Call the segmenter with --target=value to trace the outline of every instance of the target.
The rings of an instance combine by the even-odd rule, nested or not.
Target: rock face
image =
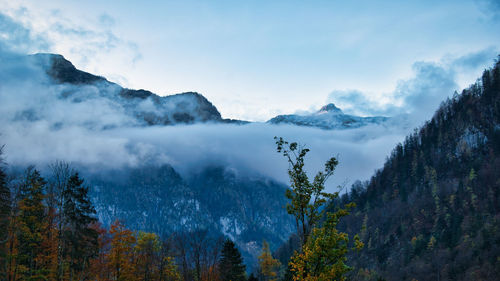
[[[337,107],[332,103],[324,106],[318,111],[309,115],[298,115],[294,114],[288,115],[279,115],[269,120],[268,123],[273,124],[289,124],[303,126],[315,127],[328,130],[337,129],[342,129],[357,128],[372,124],[382,124],[390,120],[390,118],[381,116],[369,117],[362,117],[345,114]]]
[[[165,237],[175,232],[185,232],[204,229],[215,235],[222,234],[236,242],[241,250],[249,267],[254,264],[261,248],[260,244],[263,239],[276,246],[284,242],[294,230],[292,217],[286,213],[285,185],[265,178],[257,178],[239,177],[229,169],[219,166],[210,167],[184,179],[170,165],[162,165],[109,171],[99,175],[89,175],[93,188],[93,199],[100,221],[108,227],[116,217],[124,220],[127,226],[133,229],[155,232]]]

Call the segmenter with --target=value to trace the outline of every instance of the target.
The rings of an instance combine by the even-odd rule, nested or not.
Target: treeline
[[[277,275],[276,261],[272,258],[268,244],[264,242],[263,250],[259,258],[260,266],[255,275],[247,276],[241,253],[230,239],[210,234],[206,229],[183,233],[175,233],[167,237],[160,237],[154,233],[130,230],[121,222],[117,220],[108,228],[103,227],[96,217],[96,212],[89,197],[89,188],[79,174],[62,161],[50,166],[52,172],[47,181],[34,167],[30,167],[20,176],[9,178],[5,171],[4,166],[0,166],[0,280],[16,281],[21,280],[158,280],[235,281],[258,280],[270,280]]]
[[[432,119],[395,148],[383,167],[368,182],[355,184],[350,193],[337,200],[337,205],[354,201],[358,206],[340,225],[340,229],[350,233],[359,233],[365,245],[359,256],[352,256],[350,260],[358,269],[350,276],[355,280],[375,280],[382,277],[389,280],[495,280],[500,273],[500,60],[493,68],[484,72],[481,79],[469,88],[442,103]]]

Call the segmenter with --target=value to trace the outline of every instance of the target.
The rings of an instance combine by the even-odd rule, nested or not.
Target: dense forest
[[[355,202],[358,206],[340,224],[339,229],[351,233],[359,233],[366,247],[359,254],[351,256],[350,263],[356,267],[351,276],[354,280],[375,280],[381,277],[387,280],[496,280],[500,273],[500,59],[492,69],[484,71],[481,79],[464,91],[443,102],[431,120],[407,137],[404,143],[396,146],[382,169],[378,170],[369,182],[354,184],[350,193],[343,196],[337,203]]]

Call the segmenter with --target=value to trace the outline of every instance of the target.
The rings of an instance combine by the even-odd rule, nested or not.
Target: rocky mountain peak
[[[334,105],[333,103],[329,103],[321,108],[318,112],[318,113],[331,112],[338,113],[342,113],[342,110]]]
[[[69,60],[65,59],[62,55],[49,53],[38,53],[31,56],[35,63],[43,67],[48,75],[57,82],[61,83],[78,84],[88,84],[103,81],[107,81],[105,78],[88,73],[77,69]]]

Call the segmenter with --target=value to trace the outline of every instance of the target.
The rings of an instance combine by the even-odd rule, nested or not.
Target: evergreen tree
[[[89,265],[89,260],[98,253],[98,234],[95,228],[91,227],[91,224],[97,222],[94,216],[96,212],[90,201],[88,194],[88,187],[84,186],[84,181],[79,177],[78,173],[74,173],[69,179],[64,194],[65,201],[63,211],[64,215],[63,242],[65,251],[65,255],[69,260],[70,279],[73,279],[78,274],[83,272]]]
[[[219,263],[220,279],[223,281],[246,281],[245,267],[241,254],[233,242],[229,239],[227,239],[223,246],[221,259]]]
[[[11,206],[10,204],[11,200],[10,195],[10,191],[7,185],[7,178],[2,166],[2,147],[0,147],[0,280],[4,280],[7,279],[6,275],[7,269],[7,265],[6,260],[8,233],[9,219],[11,210]]]
[[[249,276],[248,281],[258,281],[258,280],[254,275],[253,273]]]

